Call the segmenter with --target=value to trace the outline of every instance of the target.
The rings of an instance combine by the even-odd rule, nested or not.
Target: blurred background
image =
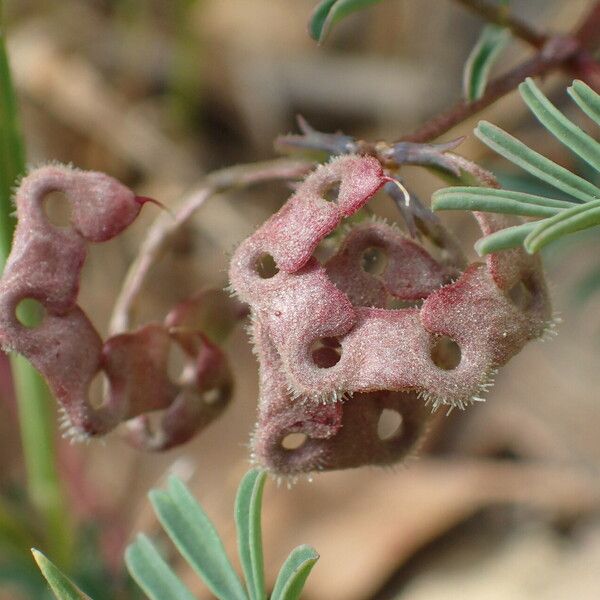
[[[308,38],[306,24],[316,0],[4,0],[10,58],[30,165],[59,161],[112,174],[137,191],[172,207],[212,169],[274,157],[273,137],[295,130],[295,114],[302,113],[316,128],[372,140],[395,140],[461,96],[462,67],[483,23],[451,0],[388,0],[341,23],[322,47]],[[600,296],[585,293],[598,275],[600,237],[592,230],[554,246],[544,258],[555,304],[563,319],[555,341],[530,345],[501,370],[486,403],[441,417],[420,455],[393,469],[364,469],[324,474],[290,489],[267,483],[263,513],[267,579],[273,582],[279,566],[293,545],[308,543],[322,554],[302,596],[308,600],[600,599]],[[60,442],[60,471],[75,521],[85,525],[80,554],[83,573],[103,572],[106,598],[135,598],[119,582],[123,547],[135,533],[160,531],[145,495],[172,470],[186,478],[234,554],[233,501],[237,484],[249,465],[247,444],[256,413],[257,367],[241,327],[225,345],[236,375],[236,397],[224,415],[189,445],[163,454],[144,454],[130,448],[115,434],[86,446]],[[136,315],[139,323],[162,318],[170,307],[206,284],[225,286],[228,254],[286,199],[290,189],[280,183],[242,192],[220,195],[203,208],[153,270]],[[157,210],[149,206],[124,236],[90,250],[79,301],[102,333],[106,334],[112,304],[128,267]],[[489,153],[470,133],[479,117],[492,121],[564,165],[581,173],[581,166],[536,125],[514,93],[441,139],[468,135],[458,152],[479,161],[522,188],[535,184]],[[22,495],[24,471],[14,401],[5,389],[0,401],[0,491],[9,497]],[[591,4],[589,0],[513,0],[513,12],[540,29],[567,32]],[[569,80],[560,73],[543,81],[543,89],[573,120],[580,120],[564,90]],[[405,168],[406,183],[424,200],[442,183],[422,169]],[[470,252],[478,233],[468,214],[442,215]],[[7,560],[0,544],[0,599],[38,598],[2,576]],[[522,42],[512,41],[497,71],[505,70],[532,52]],[[171,557],[198,598],[212,598],[173,551]],[[385,199],[376,198],[373,207],[388,218],[399,218]]]

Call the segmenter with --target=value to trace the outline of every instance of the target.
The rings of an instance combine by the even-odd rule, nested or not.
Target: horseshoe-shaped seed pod
[[[0,282],[0,342],[3,348],[21,353],[40,371],[63,410],[63,426],[68,436],[78,439],[105,434],[123,422],[128,422],[130,441],[145,449],[162,450],[184,442],[219,415],[230,400],[232,382],[226,358],[216,344],[203,333],[203,327],[214,334],[245,314],[240,305],[222,292],[205,291],[174,308],[164,323],[152,323],[134,331],[113,336],[104,343],[86,315],[77,304],[80,277],[88,243],[107,241],[120,233],[138,216],[141,206],[150,199],[140,197],[107,175],[54,165],[35,170],[22,180],[15,197],[18,221],[12,249]],[[69,227],[58,227],[47,219],[44,203],[52,191],[66,195],[71,211]],[[25,299],[35,299],[45,310],[44,318],[33,327],[20,323],[16,313],[18,305]],[[169,354],[178,346],[185,357],[181,377],[173,382],[168,373]],[[98,408],[90,402],[90,388],[94,379],[104,373],[106,382],[104,400]],[[148,412],[163,412],[155,431],[149,426]],[[217,324],[212,318],[215,304],[223,317]]]

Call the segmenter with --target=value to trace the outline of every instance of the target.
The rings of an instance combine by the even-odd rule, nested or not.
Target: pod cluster
[[[307,177],[283,207],[237,248],[230,265],[230,282],[238,298],[250,306],[250,331],[260,368],[259,417],[251,440],[255,462],[277,474],[290,475],[311,471],[396,463],[413,450],[427,428],[432,406],[465,407],[485,394],[498,367],[504,364],[530,340],[541,336],[549,324],[551,310],[539,260],[517,250],[490,255],[486,263],[472,263],[462,272],[431,255],[425,248],[385,223],[367,220],[347,229],[333,254],[319,261],[314,250],[335,231],[339,232],[341,221],[357,212],[388,181],[378,160],[367,156],[345,155],[323,164]],[[485,234],[512,224],[508,217],[475,214]],[[401,425],[389,435],[381,435],[381,416],[390,410],[401,416]]]

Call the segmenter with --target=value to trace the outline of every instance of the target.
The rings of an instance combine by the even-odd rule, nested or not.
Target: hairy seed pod
[[[81,272],[89,243],[106,241],[119,234],[138,216],[141,206],[150,199],[140,197],[107,175],[54,165],[35,170],[22,180],[15,197],[18,221],[12,249],[0,282],[0,342],[3,348],[23,354],[40,371],[63,410],[63,426],[68,436],[79,439],[105,434],[124,421],[128,423],[130,441],[144,449],[161,450],[185,442],[222,412],[231,397],[232,381],[226,358],[214,341],[204,334],[203,327],[215,334],[246,314],[241,306],[222,292],[205,291],[175,307],[164,323],[152,323],[137,330],[116,335],[104,342],[77,303]],[[69,226],[60,227],[49,221],[43,205],[52,192],[64,193],[71,210]],[[22,300],[36,300],[46,312],[40,323],[23,325],[17,316],[17,309]],[[168,372],[169,356],[175,346],[180,348],[185,358],[181,376],[174,382]],[[104,399],[100,406],[94,406],[90,399],[90,386],[99,375],[106,380]],[[162,412],[155,430],[150,426],[148,412]],[[212,317],[216,305],[222,317],[218,325]]]
[[[480,399],[491,384],[496,371],[532,339],[540,337],[549,324],[551,310],[539,260],[518,250],[490,255],[486,264],[473,263],[463,273],[435,259],[423,248],[392,227],[376,222],[360,224],[347,233],[336,253],[323,266],[312,256],[315,248],[346,217],[360,209],[387,180],[374,158],[346,155],[319,167],[300,185],[284,207],[238,247],[231,261],[230,274],[232,287],[251,310],[251,334],[260,365],[259,415],[252,442],[256,461],[275,472],[288,475],[319,469],[331,469],[396,462],[412,450],[425,430],[430,414],[424,405],[462,407]],[[404,425],[392,440],[378,438],[376,433],[379,416],[391,408],[401,415]],[[512,219],[475,214],[485,234],[515,223]],[[284,443],[290,434],[304,434],[303,442],[293,449]],[[334,183],[340,191],[332,201],[328,194]]]

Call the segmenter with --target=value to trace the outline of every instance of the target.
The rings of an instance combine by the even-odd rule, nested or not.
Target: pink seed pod
[[[74,428],[81,436],[103,434],[116,426],[121,409],[93,410],[88,401],[88,388],[101,365],[102,341],[87,317],[76,304],[81,270],[85,259],[87,243],[105,241],[117,235],[136,218],[142,204],[131,191],[113,179],[101,173],[85,172],[63,166],[53,165],[35,170],[22,180],[15,197],[18,221],[11,252],[0,282],[0,342],[3,348],[21,353],[28,358],[46,379],[53,393],[69,414]],[[43,204],[47,195],[55,191],[64,193],[71,205],[71,226],[60,229],[47,220]],[[15,312],[19,303],[30,297],[43,305],[47,315],[37,327],[29,328],[20,323]]]
[[[104,434],[123,422],[128,422],[130,440],[138,446],[153,450],[162,450],[186,441],[220,414],[229,401],[232,385],[227,360],[216,344],[203,333],[203,326],[215,333],[245,315],[245,309],[221,292],[205,291],[175,307],[164,323],[149,324],[134,332],[115,335],[104,343],[86,315],[77,304],[80,277],[88,243],[105,241],[121,233],[136,217],[147,198],[139,197],[115,180],[101,173],[85,172],[68,167],[52,165],[35,170],[22,180],[16,195],[18,223],[11,252],[0,282],[0,342],[3,348],[21,353],[40,371],[63,409],[65,433],[76,440]],[[43,205],[48,194],[55,191],[65,193],[71,208],[70,227],[57,227],[48,221]],[[45,315],[41,323],[31,327],[24,326],[15,315],[17,307],[23,299],[35,299],[45,308]],[[176,381],[171,380],[168,371],[169,356],[174,346],[179,346],[185,357],[183,371]],[[92,381],[103,372],[106,382],[104,400],[99,407],[92,406],[89,397]],[[162,411],[158,426],[152,431],[147,413]],[[220,322],[212,319],[217,305],[221,314]]]
[[[344,468],[364,464],[386,464],[399,460],[419,441],[429,419],[425,404],[463,408],[482,397],[490,385],[497,368],[504,364],[530,340],[542,335],[552,315],[539,260],[518,250],[490,255],[486,264],[473,263],[462,274],[434,259],[427,251],[391,227],[380,223],[363,224],[349,231],[336,254],[322,266],[311,256],[316,246],[344,217],[361,208],[386,180],[375,158],[343,155],[318,168],[301,184],[285,206],[237,248],[230,266],[231,286],[251,308],[253,338],[261,372],[258,424],[252,438],[255,458],[264,467],[286,475],[318,469]],[[394,407],[404,418],[404,428],[392,441],[376,438],[377,417],[387,407]],[[513,219],[492,217],[480,213],[475,215],[485,234],[514,223]],[[307,441],[293,451],[282,446],[284,438],[292,432],[304,432]],[[334,205],[324,197],[333,180],[338,182],[340,193]],[[393,308],[397,302],[423,300],[422,307]],[[275,264],[268,272],[262,268],[266,257],[273,257]],[[370,268],[367,258],[379,252],[377,268]]]

